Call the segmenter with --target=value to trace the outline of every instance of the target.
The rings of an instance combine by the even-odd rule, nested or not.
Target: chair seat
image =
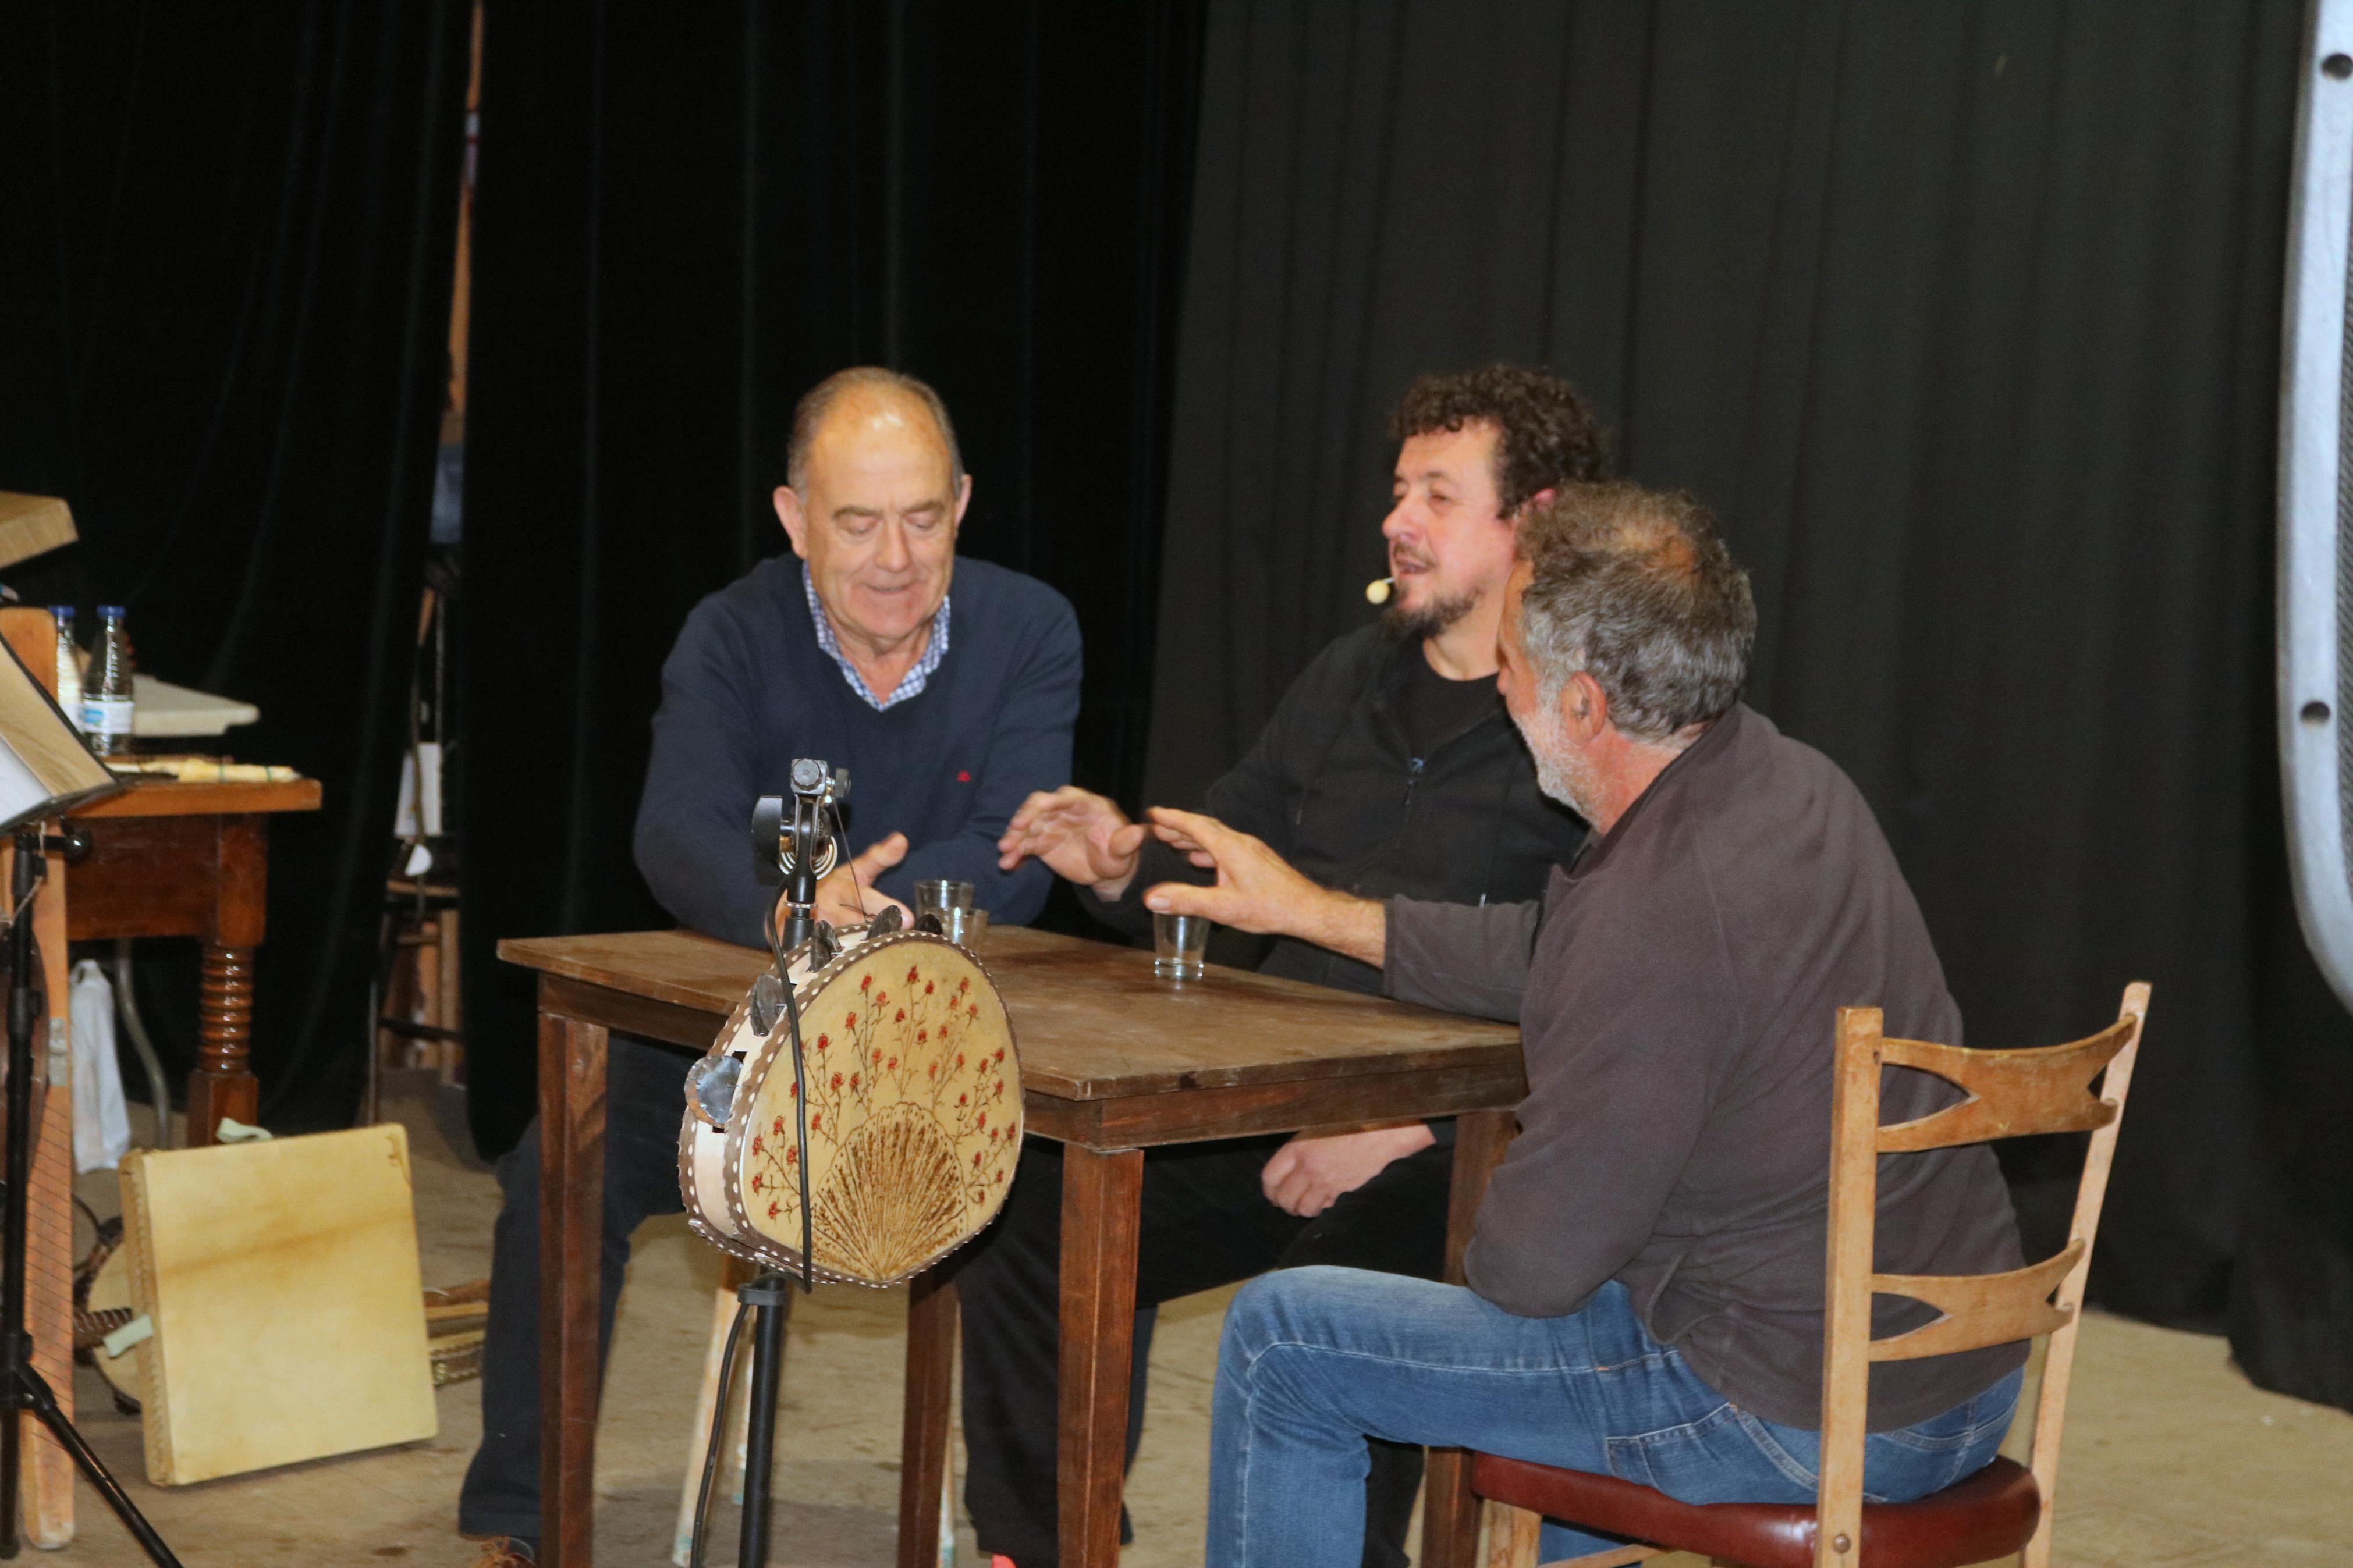
[[[1476,1495],[1563,1521],[1674,1549],[1727,1558],[1753,1568],[1812,1568],[1817,1520],[1814,1505],[1682,1503],[1653,1489],[1619,1479],[1481,1454],[1474,1459],[1472,1489]],[[2038,1522],[2041,1495],[2030,1470],[2006,1458],[2000,1458],[1946,1490],[1906,1504],[1867,1504],[1862,1510],[1861,1568],[1959,1568],[2015,1553],[2027,1543]]]

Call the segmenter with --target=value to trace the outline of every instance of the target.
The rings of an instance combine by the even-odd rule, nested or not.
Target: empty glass
[[[983,910],[950,907],[942,915],[942,932],[949,941],[976,955],[981,951],[988,926],[988,912]]]
[[[948,911],[956,910],[970,910],[974,908],[975,885],[967,881],[943,879],[926,879],[915,883],[914,913],[919,918],[929,913],[937,919],[943,931],[946,930]]]
[[[1198,978],[1203,974],[1206,944],[1211,923],[1205,916],[1162,913],[1154,914],[1155,957],[1154,969],[1156,975],[1178,979]]]

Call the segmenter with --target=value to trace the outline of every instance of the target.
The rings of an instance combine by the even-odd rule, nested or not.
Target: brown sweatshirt
[[[1819,1427],[1833,1026],[1840,1005],[1879,1005],[1890,1035],[1958,1044],[1961,1024],[1920,913],[1869,807],[1836,764],[1738,705],[1675,760],[1609,833],[1552,878],[1542,904],[1477,907],[1389,900],[1386,986],[1394,995],[1434,1006],[1520,1019],[1530,1088],[1515,1138],[1481,1209],[1466,1267],[1472,1289],[1510,1311],[1533,1316],[1571,1313],[1613,1277],[1626,1284],[1641,1321],[1714,1387],[1770,1421]],[[2015,1219],[1991,1150],[1983,1146],[1883,1157],[1878,1179],[1876,1268],[1884,1272],[1968,1275],[2020,1267]],[[1961,1403],[2024,1362],[2025,1345],[1872,1366],[1869,1424],[1874,1432],[1912,1425]],[[1883,1073],[1883,1120],[1907,1121],[1957,1100],[1960,1091],[1928,1074],[1892,1068]],[[1896,1332],[1934,1316],[1923,1304],[1884,1296],[1875,1301],[1874,1333]]]

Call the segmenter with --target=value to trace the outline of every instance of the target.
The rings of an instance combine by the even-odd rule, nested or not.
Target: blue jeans
[[[1304,1268],[1262,1277],[1240,1292],[1226,1318],[1214,1398],[1207,1563],[1213,1568],[1355,1568],[1359,1560],[1367,1438],[1463,1447],[1631,1479],[1685,1501],[1812,1502],[1820,1434],[1763,1420],[1706,1386],[1674,1349],[1653,1340],[1632,1311],[1627,1290],[1611,1281],[1580,1312],[1547,1320],[1515,1317],[1462,1288],[1345,1268]],[[2007,1430],[2022,1378],[2018,1372],[1936,1418],[1866,1439],[1864,1485],[1871,1500],[1909,1500],[1951,1485],[1993,1458]],[[1541,1551],[1544,1562],[1600,1550],[1616,1543],[1547,1522]]]

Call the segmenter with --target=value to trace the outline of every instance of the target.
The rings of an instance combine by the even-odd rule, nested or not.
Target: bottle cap
[[[47,607],[50,613],[56,617],[61,620],[67,620],[72,618],[75,613],[74,606],[68,605],[54,605]]]
[[[102,605],[99,606],[100,616],[104,618],[121,618],[125,615],[124,606],[118,605]]]

